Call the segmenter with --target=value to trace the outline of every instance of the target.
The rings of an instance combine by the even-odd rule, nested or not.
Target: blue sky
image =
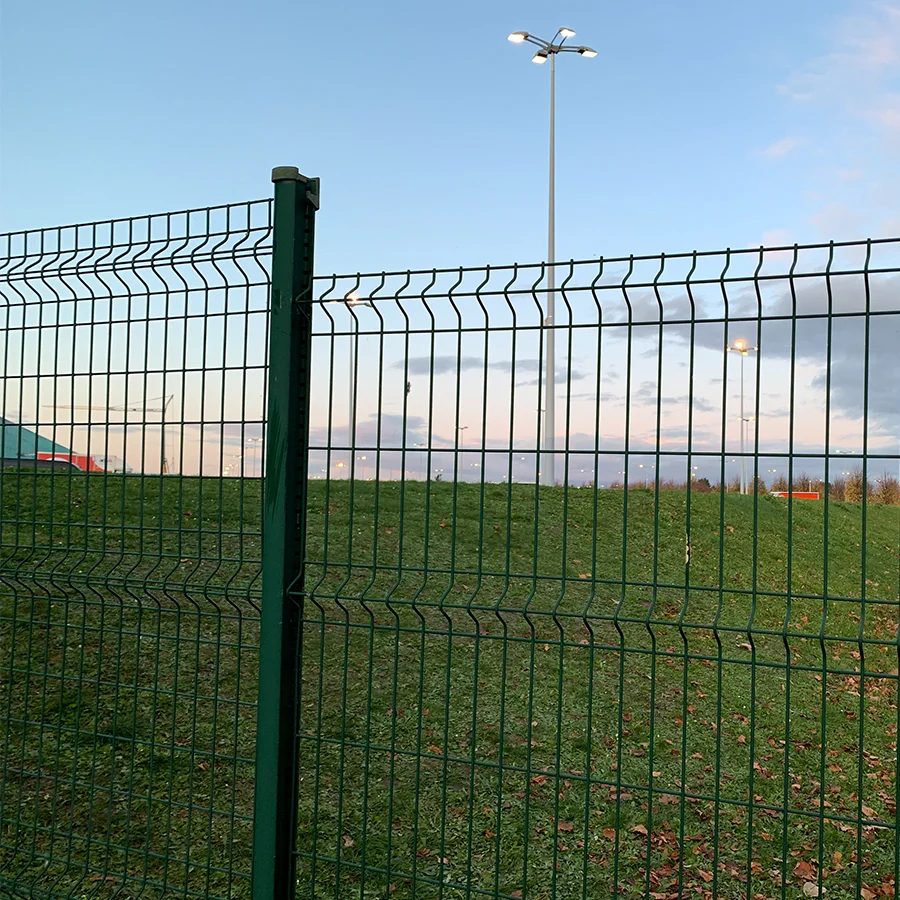
[[[529,48],[507,43],[508,32],[521,29],[549,37],[564,24],[600,53],[594,60],[562,56],[557,75],[557,258],[562,259],[890,236],[900,232],[900,7],[860,0],[760,1],[752,6],[705,1],[625,4],[509,2],[436,4],[343,2],[313,3],[161,0],[149,7],[128,3],[7,0],[0,11],[0,232],[266,198],[271,166],[290,164],[322,179],[322,206],[317,225],[317,271],[327,273],[539,261],[546,252],[548,70],[531,64]],[[702,360],[713,445],[721,445],[721,407],[728,402],[728,449],[735,445],[733,385],[721,387],[723,336],[715,335]],[[810,447],[822,442],[820,425],[800,421],[824,404],[820,364],[812,354],[798,369],[798,423]],[[784,441],[783,349],[779,347],[763,380],[770,393],[760,440]],[[359,432],[377,432],[375,380],[364,370],[376,357],[362,345]],[[664,391],[637,371],[633,388],[677,398],[685,393],[675,374]],[[486,430],[469,423],[471,442],[510,441],[499,417]],[[848,400],[838,437],[851,447],[860,428]],[[891,373],[894,338],[886,334],[873,367]],[[421,391],[413,391],[409,413],[420,416],[414,441],[427,438]],[[585,391],[584,409],[568,431],[591,433],[593,402]],[[458,418],[441,408],[440,439],[453,441]],[[343,361],[335,357],[336,391],[349,395]],[[589,347],[572,365],[595,372]],[[646,412],[637,418],[652,438],[656,420]],[[536,388],[522,403],[531,414],[539,404]],[[683,365],[682,350],[669,348],[672,366]],[[340,412],[347,402],[335,395],[331,404]],[[619,433],[612,405],[606,420]],[[846,374],[853,391],[860,374]]]
[[[528,48],[506,43],[507,32],[520,28],[549,36],[563,23],[600,51],[596,60],[563,57],[558,72],[558,257],[699,249],[886,234],[900,230],[897,152],[900,147],[900,13],[884,4],[854,0],[761,0],[751,6],[708,2],[609,4],[590,2],[459,2],[448,4],[347,2],[157,2],[151,5],[92,0],[81,2],[7,0],[2,11],[2,156],[0,160],[0,231],[266,197],[271,166],[291,163],[324,181],[318,245],[319,271],[534,261],[545,253],[548,70],[531,65]]]

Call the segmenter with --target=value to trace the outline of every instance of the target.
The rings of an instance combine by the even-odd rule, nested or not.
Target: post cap
[[[297,167],[291,166],[282,166],[273,168],[272,173],[271,180],[275,182],[287,180],[302,181],[307,181],[300,173]]]

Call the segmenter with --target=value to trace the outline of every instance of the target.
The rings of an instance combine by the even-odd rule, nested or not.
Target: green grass
[[[869,505],[812,502],[671,492],[568,490],[518,485],[384,484],[313,483],[311,493],[302,675],[299,873],[302,896],[370,896],[469,897],[483,891],[530,897],[626,896],[799,897],[804,881],[821,877],[829,900],[857,897],[857,882],[877,893],[897,875],[896,767],[900,508]],[[260,549],[258,482],[204,480],[158,479],[6,475],[2,480],[0,639],[1,816],[0,885],[17,883],[75,896],[248,896]]]

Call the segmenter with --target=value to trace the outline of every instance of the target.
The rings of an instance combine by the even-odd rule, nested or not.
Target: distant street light
[[[745,461],[744,457],[745,449],[745,423],[754,419],[745,417],[744,412],[744,359],[751,350],[758,354],[759,347],[749,347],[744,340],[736,340],[733,345],[726,347],[726,352],[739,352],[741,361],[741,383],[740,406],[740,493],[746,494]]]
[[[421,463],[423,467],[423,477],[427,477],[427,454],[428,442],[414,442],[413,446],[419,449],[422,454]],[[414,474],[419,475],[418,470]]]
[[[586,58],[596,57],[598,52],[587,46],[564,46],[564,41],[576,34],[572,29],[561,27],[550,42],[522,30],[510,34],[508,40],[514,44],[531,43],[538,48],[531,60],[538,65],[550,60],[550,124],[548,214],[547,313],[545,324],[547,331],[547,344],[545,366],[545,427],[543,444],[545,459],[542,465],[543,483],[549,485],[555,484],[555,330],[554,264],[555,260],[555,57],[560,53],[576,53]]]
[[[355,416],[356,392],[356,385],[358,370],[358,349],[359,341],[358,322],[355,317],[351,317],[353,332],[352,332],[349,372],[349,402],[348,433],[350,445],[354,444],[355,434],[354,422]],[[344,303],[348,310],[358,306],[365,306],[374,308],[374,304],[371,300],[359,298],[356,294],[351,292],[342,300],[330,301],[337,303]]]
[[[262,437],[249,437],[247,442],[253,455],[251,457],[253,466],[252,469],[252,474],[255,476],[261,467],[256,466],[259,459],[259,454],[261,450]]]

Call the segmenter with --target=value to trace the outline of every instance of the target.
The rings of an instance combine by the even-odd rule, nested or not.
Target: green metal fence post
[[[297,708],[299,697],[301,595],[306,518],[311,338],[311,299],[315,217],[319,195],[318,179],[307,179],[294,167],[276,167],[271,175],[275,186],[272,277],[269,334],[268,404],[262,568],[263,590],[261,621],[252,895],[255,900],[288,900],[294,895],[297,806]]]

